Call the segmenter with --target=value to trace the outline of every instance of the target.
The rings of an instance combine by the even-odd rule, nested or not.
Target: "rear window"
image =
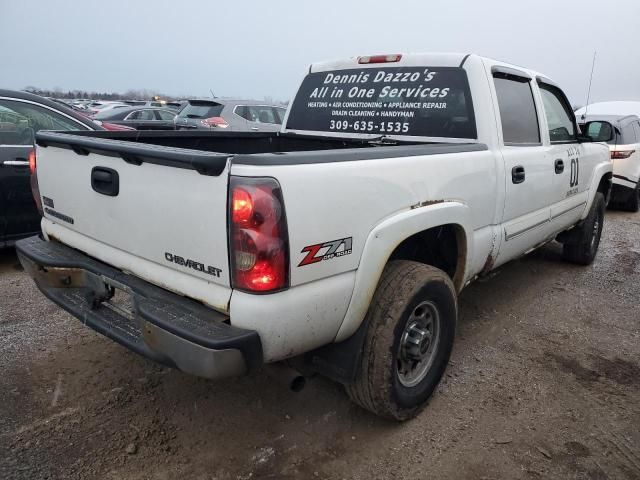
[[[475,139],[477,135],[468,81],[464,69],[455,67],[376,67],[311,73],[305,78],[292,104],[287,123],[287,129],[343,133],[461,138]]]
[[[223,109],[223,105],[212,102],[189,102],[185,108],[178,114],[178,118],[195,118],[202,119],[220,116]]]

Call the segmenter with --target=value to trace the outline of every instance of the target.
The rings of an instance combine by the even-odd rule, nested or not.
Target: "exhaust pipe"
[[[266,374],[278,383],[294,392],[300,392],[306,385],[306,378],[301,373],[281,362],[264,365],[264,367]]]

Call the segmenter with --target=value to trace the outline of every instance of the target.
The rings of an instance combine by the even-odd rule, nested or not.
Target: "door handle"
[[[512,176],[512,182],[515,184],[519,184],[524,182],[525,180],[525,170],[523,166],[516,166],[514,167],[513,167],[511,172]]]
[[[564,170],[564,163],[562,159],[556,159],[554,163],[555,171],[556,174],[561,174]]]
[[[29,165],[29,161],[25,159],[16,159],[14,160],[6,160],[2,162],[2,165],[11,166],[27,166]]]
[[[255,131],[259,131],[259,128],[257,127],[251,127],[251,130]]]
[[[109,196],[117,196],[119,192],[119,177],[118,172],[112,169],[104,167],[94,167],[91,172],[91,185],[94,191],[101,194]]]

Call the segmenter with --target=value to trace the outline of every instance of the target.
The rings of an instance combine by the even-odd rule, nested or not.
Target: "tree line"
[[[157,97],[168,101],[191,98],[197,98],[197,96],[180,96],[178,97],[164,94],[155,90],[143,89],[129,89],[123,93],[115,92],[101,92],[81,90],[64,90],[58,87],[52,89],[43,89],[33,86],[26,86],[23,91],[46,97],[52,97],[58,99],[81,99],[104,100],[152,100]],[[284,101],[276,100],[269,96],[265,96],[263,99],[266,103],[276,105],[288,105],[288,100]]]
[[[122,93],[118,92],[102,92],[82,90],[64,90],[60,88],[48,89],[43,89],[32,86],[26,86],[23,90],[27,92],[47,97],[52,97],[62,99],[80,99],[123,100],[140,100],[138,99],[150,100],[155,97],[159,97],[166,100],[173,100],[177,98],[170,95],[166,95],[158,91],[146,89],[130,89]]]

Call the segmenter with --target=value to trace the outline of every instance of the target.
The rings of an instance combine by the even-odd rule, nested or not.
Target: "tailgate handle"
[[[119,177],[118,172],[112,169],[104,167],[94,167],[91,172],[91,185],[94,191],[101,194],[109,196],[117,196],[119,192]]]

